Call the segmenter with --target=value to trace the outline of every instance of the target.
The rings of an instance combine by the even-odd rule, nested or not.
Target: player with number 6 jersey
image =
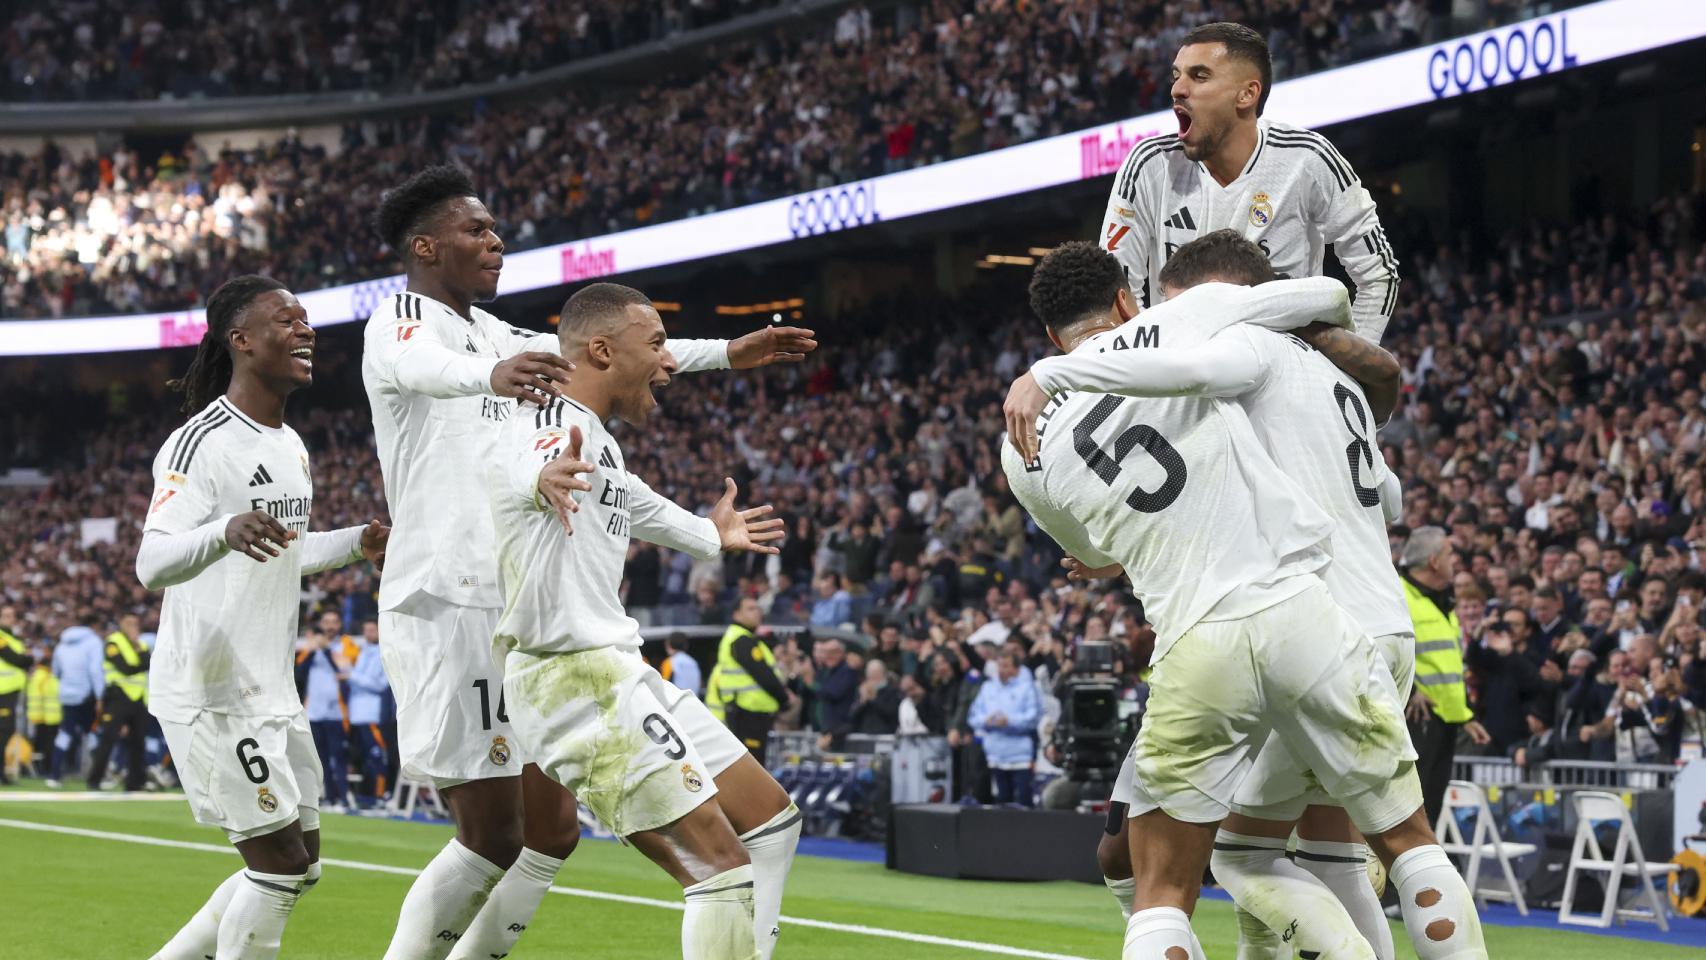
[[[381,561],[389,529],[376,522],[331,532],[309,531],[313,489],[309,458],[298,435],[282,421],[286,396],[311,382],[314,334],[298,301],[282,284],[264,277],[245,275],[222,286],[207,302],[208,327],[189,372],[178,382],[194,415],[169,437],[154,461],[155,484],[135,565],[145,587],[165,590],[149,708],[159,718],[196,821],[223,829],[246,862],[156,956],[160,960],[200,960],[209,956],[261,960],[277,956],[286,918],[318,877],[321,767],[294,680],[293,662],[302,576],[362,560]]]

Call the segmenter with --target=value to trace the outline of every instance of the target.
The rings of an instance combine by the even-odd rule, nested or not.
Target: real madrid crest
[[[278,800],[270,791],[267,787],[260,787],[257,792],[257,802],[259,809],[266,813],[270,814],[276,812],[279,806]]]
[[[494,738],[488,754],[490,761],[495,764],[501,766],[507,765],[511,757],[510,749],[505,737],[499,736]]]
[[[1249,211],[1249,220],[1252,225],[1259,228],[1264,228],[1271,222],[1273,211],[1269,196],[1264,192],[1256,192],[1253,197]]]
[[[691,764],[683,764],[681,768],[684,786],[689,792],[696,793],[703,789],[703,782],[700,776],[693,768]]]

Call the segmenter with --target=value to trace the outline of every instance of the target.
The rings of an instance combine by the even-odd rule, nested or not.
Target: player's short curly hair
[[[1251,286],[1276,279],[1276,274],[1268,257],[1259,246],[1230,229],[1221,229],[1209,233],[1179,247],[1163,266],[1158,279],[1162,291],[1187,289],[1202,283],[1213,281]]]
[[[1127,286],[1123,268],[1117,259],[1094,242],[1072,241],[1061,245],[1046,255],[1036,268],[1029,287],[1029,298],[1032,309],[1047,327],[1058,330],[1109,310],[1121,289]]]
[[[652,301],[641,291],[624,285],[608,282],[597,282],[582,288],[569,297],[560,312],[559,329],[563,334],[587,337],[626,316],[627,308],[632,305],[653,306]]]
[[[1256,112],[1259,117],[1263,112],[1273,85],[1272,59],[1268,45],[1262,34],[1245,25],[1231,22],[1215,22],[1196,27],[1185,35],[1179,46],[1217,43],[1224,44],[1229,58],[1246,61],[1257,70],[1261,87]]]
[[[421,230],[427,220],[437,212],[445,202],[458,198],[478,196],[473,180],[464,168],[451,164],[442,164],[422,169],[399,186],[385,194],[374,217],[374,226],[382,240],[401,255],[405,252],[407,239]]]

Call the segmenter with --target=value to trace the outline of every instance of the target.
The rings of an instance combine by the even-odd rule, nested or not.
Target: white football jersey
[[[641,479],[627,472],[620,445],[591,411],[572,400],[557,399],[542,410],[518,415],[501,428],[488,473],[487,494],[497,538],[497,554],[506,599],[493,646],[530,654],[563,653],[606,647],[639,648],[638,623],[625,613],[619,591],[631,536],[707,560],[721,554],[720,538],[713,521],[695,515],[657,494]],[[582,432],[581,458],[596,467],[584,476],[593,490],[576,495],[580,510],[572,515],[573,536],[564,531],[553,508],[537,491],[537,477],[546,464],[568,453],[572,427]]]
[[[153,461],[154,489],[143,530],[182,535],[214,521],[262,509],[300,537],[264,563],[230,550],[188,581],[165,588],[159,632],[149,677],[150,709],[158,717],[188,723],[198,711],[250,716],[288,716],[303,710],[294,679],[294,659],[304,558],[313,494],[308,455],[297,433],[288,426],[273,428],[252,421],[222,396],[171,434]]]
[[[1290,290],[1305,317],[1315,310],[1321,294],[1336,295],[1343,309],[1343,287],[1324,277],[1244,287],[1205,283],[1113,330],[1092,338],[1071,355],[1045,358],[1032,369],[1037,382],[1049,393],[1076,390],[1154,397],[1196,387],[1200,393],[1237,397],[1269,457],[1333,521],[1332,562],[1322,574],[1334,600],[1372,637],[1405,632],[1413,629],[1398,577],[1391,563],[1381,491],[1389,472],[1374,442],[1375,425],[1365,396],[1357,382],[1296,337],[1243,325],[1226,328],[1249,313],[1273,315]]]
[[[1039,457],[1027,465],[1003,438],[1002,463],[1013,493],[1037,523],[1071,555],[1094,566],[1121,563],[1157,632],[1156,663],[1179,637],[1199,621],[1245,618],[1302,591],[1328,562],[1326,547],[1332,523],[1274,464],[1261,447],[1242,408],[1234,402],[1209,398],[1138,399],[1095,393],[1068,393],[1057,395],[1038,417]],[[1079,345],[1076,352],[1098,350],[1106,333]]]
[[[500,608],[505,604],[498,581],[491,518],[482,488],[497,428],[516,410],[517,402],[491,394],[490,377],[497,363],[520,352],[558,352],[558,336],[517,329],[476,306],[466,320],[444,303],[406,291],[383,300],[366,324],[362,369],[393,528],[379,594],[380,609],[394,609],[419,590],[461,606]],[[671,340],[668,344],[681,372],[728,367],[726,340]]]
[[[1326,138],[1316,132],[1269,120],[1258,120],[1258,143],[1241,175],[1223,188],[1201,163],[1187,160],[1177,134],[1144,139],[1132,149],[1115,178],[1104,219],[1101,243],[1125,265],[1129,284],[1148,307],[1162,300],[1159,273],[1174,251],[1185,243],[1218,229],[1232,229],[1262,247],[1281,277],[1320,276],[1328,243],[1357,287],[1353,310],[1358,334],[1378,343],[1395,307],[1398,282],[1397,261],[1379,221],[1375,203],[1350,166]]]

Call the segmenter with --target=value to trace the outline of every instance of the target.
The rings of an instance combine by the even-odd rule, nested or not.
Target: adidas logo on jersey
[[[254,487],[270,484],[274,482],[270,474],[264,465],[258,465],[248,485]]]
[[[1183,207],[1164,222],[1171,228],[1195,231],[1197,229],[1188,207]]]
[[[600,466],[615,469],[617,465],[608,447],[603,447],[598,462]]]

